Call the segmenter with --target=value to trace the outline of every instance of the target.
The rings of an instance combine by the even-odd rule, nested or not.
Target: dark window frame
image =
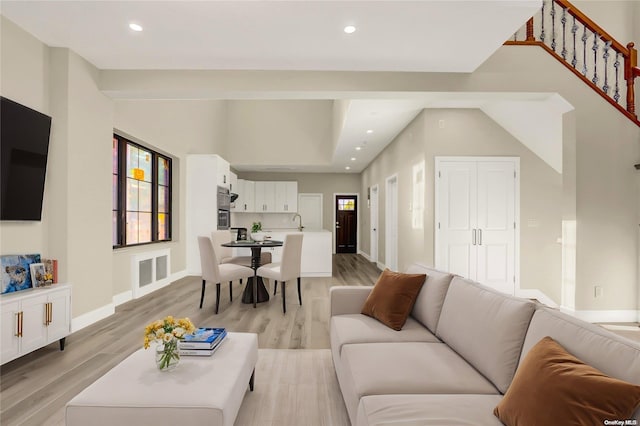
[[[173,185],[172,173],[173,169],[172,159],[169,155],[162,154],[153,149],[115,133],[114,132],[113,138],[118,140],[118,168],[117,183],[118,187],[117,196],[117,201],[118,205],[116,209],[112,208],[112,212],[117,210],[117,243],[112,244],[113,249],[115,249],[170,242],[172,241],[173,205],[172,201]],[[139,243],[126,244],[126,219],[127,215],[126,202],[127,174],[127,145],[150,152],[152,156],[152,175],[151,184],[152,190],[151,235],[151,241]],[[160,185],[158,175],[158,158],[166,160],[169,166],[168,173],[168,201],[167,216],[165,226],[167,230],[167,238],[162,240],[158,239],[158,188]]]

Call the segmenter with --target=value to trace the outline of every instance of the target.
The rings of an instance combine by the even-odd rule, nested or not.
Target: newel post
[[[636,117],[635,108],[635,99],[634,82],[636,75],[635,70],[637,66],[637,51],[634,47],[634,43],[631,42],[626,45],[629,53],[625,58],[624,71],[624,77],[627,83],[627,110]]]
[[[534,34],[534,18],[532,17],[527,21],[526,26],[526,41],[535,41]]]

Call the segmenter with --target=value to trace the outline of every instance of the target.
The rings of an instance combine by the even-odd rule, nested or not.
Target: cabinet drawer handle
[[[21,311],[17,313],[16,312],[17,320],[17,333],[14,335],[17,337],[22,337],[23,321],[23,312]]]
[[[51,324],[52,320],[52,304],[51,302],[47,302],[45,306],[45,325],[47,326]]]

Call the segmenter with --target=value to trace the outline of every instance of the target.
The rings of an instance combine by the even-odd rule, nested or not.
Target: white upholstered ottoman
[[[103,425],[151,425],[156,426],[163,425],[198,426],[209,425],[232,426],[250,382],[253,388],[253,376],[258,354],[257,334],[249,333],[229,333],[221,347],[210,357],[183,356],[177,368],[168,372],[161,372],[156,368],[153,348],[138,350],[76,396],[66,405],[66,426]]]

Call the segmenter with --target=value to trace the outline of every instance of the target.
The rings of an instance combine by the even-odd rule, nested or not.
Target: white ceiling
[[[497,0],[327,1],[294,0],[230,1],[10,1],[0,0],[0,13],[50,46],[70,48],[101,69],[180,69],[394,71],[450,72],[472,72],[540,8],[541,0]],[[484,94],[482,99],[470,94],[440,94],[403,95],[396,99],[363,99],[350,101],[332,164],[320,171],[345,171],[345,165],[351,166],[351,172],[359,172],[425,107],[476,107],[494,95]],[[145,30],[138,33],[127,28],[130,22],[140,23]],[[349,35],[343,32],[344,25],[356,25],[357,31]],[[356,145],[365,146],[358,154],[356,161],[350,161]],[[374,122],[374,134],[364,133]]]

